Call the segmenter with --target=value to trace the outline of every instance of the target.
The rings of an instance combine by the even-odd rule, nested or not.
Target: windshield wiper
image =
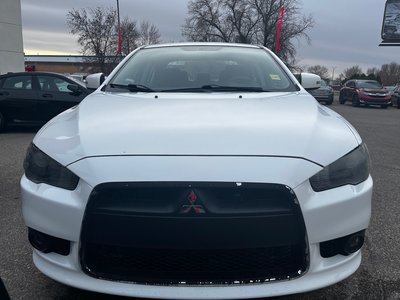
[[[224,86],[213,84],[209,85],[205,85],[201,87],[203,89],[215,91],[234,91],[253,92],[271,92],[266,90],[265,90],[260,87],[246,86]]]
[[[131,92],[153,92],[155,91],[145,85],[137,84],[130,84],[126,85],[118,84],[110,83],[112,84],[109,84],[111,88],[117,88],[129,90]]]
[[[234,91],[241,92],[270,92],[272,91],[265,90],[260,87],[256,87],[236,86],[224,86],[212,84],[210,85],[204,85],[200,87],[183,88],[171,89],[163,90],[159,92],[211,92],[215,91],[222,92],[236,92]]]

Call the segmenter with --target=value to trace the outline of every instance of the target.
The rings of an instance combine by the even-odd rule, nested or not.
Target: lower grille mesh
[[[197,284],[201,283],[206,284],[242,283],[261,282],[272,280],[279,280],[297,277],[305,268],[304,255],[299,247],[288,246],[254,249],[186,250],[156,249],[136,249],[132,248],[98,245],[93,245],[86,249],[88,266],[95,265],[97,277],[125,281],[131,281],[139,283],[168,284]]]

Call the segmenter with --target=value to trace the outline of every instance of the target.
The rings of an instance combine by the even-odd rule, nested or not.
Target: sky
[[[296,41],[298,63],[302,66],[323,65],[336,75],[342,72],[347,68],[358,64],[364,72],[371,67],[379,67],[383,64],[393,62],[400,63],[400,47],[377,47],[381,41],[380,37],[385,0],[298,0],[302,7],[302,13],[306,15],[312,14],[316,26],[307,32],[311,39],[311,45],[304,40]],[[25,54],[79,54],[80,48],[77,42],[77,37],[69,33],[69,29],[66,24],[66,13],[71,9],[87,8],[99,6],[104,7],[116,6],[116,0],[21,0],[24,47]],[[181,34],[181,29],[186,17],[188,0],[119,0],[121,18],[126,16],[138,21],[147,20],[156,25],[160,31],[163,42],[185,41]]]

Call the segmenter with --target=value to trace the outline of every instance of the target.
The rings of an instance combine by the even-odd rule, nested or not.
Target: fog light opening
[[[29,229],[28,237],[31,244],[34,248],[44,253],[49,253],[49,241],[46,235],[38,231],[31,229]]]
[[[34,248],[41,252],[46,253],[54,252],[59,254],[65,256],[69,255],[70,251],[70,241],[55,237],[46,234],[38,231],[28,227],[28,237],[29,241]]]
[[[347,256],[352,254],[360,250],[364,243],[365,230],[363,230],[346,236],[331,240],[320,243],[320,253],[323,258],[327,258],[332,257],[336,255],[343,255]]]
[[[350,236],[349,237],[346,242],[343,249],[346,254],[351,254],[356,252],[361,248],[364,243],[364,234],[358,233],[357,233]]]

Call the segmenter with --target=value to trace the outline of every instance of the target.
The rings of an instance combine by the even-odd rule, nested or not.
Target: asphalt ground
[[[362,265],[355,274],[343,281],[330,287],[307,293],[275,298],[276,299],[400,299],[400,138],[400,110],[390,107],[388,109],[356,107],[349,105],[338,105],[337,98],[331,108],[342,115],[353,124],[367,144],[371,155],[374,184],[372,221],[366,235],[366,242],[363,248],[363,258]],[[31,255],[32,251],[27,238],[27,231],[22,219],[19,181],[23,172],[22,165],[26,149],[31,141],[37,129],[23,128],[12,128],[5,133],[0,134],[0,275],[10,294],[11,299],[126,299],[122,297],[114,297],[80,290],[60,284],[48,278],[39,272],[33,264]]]

